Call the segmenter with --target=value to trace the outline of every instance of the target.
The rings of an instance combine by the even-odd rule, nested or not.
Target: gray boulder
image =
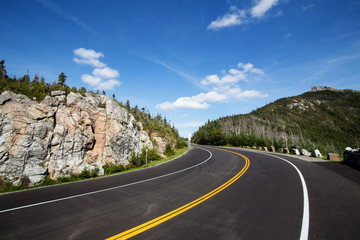
[[[311,153],[306,150],[307,149],[302,149],[301,151],[301,155],[307,156],[311,156]]]
[[[321,153],[317,148],[315,151],[313,151],[311,155],[312,157],[321,158],[323,157]]]
[[[299,155],[300,155],[300,153],[298,149],[294,148],[292,150],[292,154]]]

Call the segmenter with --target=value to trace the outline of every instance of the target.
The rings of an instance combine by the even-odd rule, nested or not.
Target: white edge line
[[[274,157],[282,160],[288,163],[295,168],[300,178],[302,184],[303,194],[303,215],[301,231],[300,238],[298,239],[302,240],[306,240],[308,239],[309,225],[309,215],[310,217],[309,210],[309,201],[308,192],[305,180],[301,172],[294,164],[289,161],[285,159],[271,154],[261,153],[262,154]]]
[[[195,147],[206,151],[211,154],[210,155],[206,160],[190,167],[173,172],[163,175],[143,180],[127,184],[109,188],[104,189],[90,192],[61,198],[42,202],[31,204],[13,208],[2,210],[1,209],[0,213],[3,213],[31,207],[48,204],[51,203],[62,201],[75,198],[94,194],[98,193],[112,190],[125,187],[142,183],[158,179],[172,175],[192,169],[205,163],[211,159],[212,158],[212,154],[209,150],[199,147]]]

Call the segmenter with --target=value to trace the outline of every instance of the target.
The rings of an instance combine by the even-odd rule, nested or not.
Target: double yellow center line
[[[245,156],[241,154],[231,151],[222,149],[212,148],[214,149],[229,152],[240,156],[245,159],[245,165],[241,171],[228,181],[219,187],[205,195],[187,204],[172,211],[138,226],[130,229],[114,236],[107,239],[108,240],[121,239],[128,239],[143,232],[156,226],[182,213],[194,207],[212,197],[218,193],[222,191],[228,187],[242,176],[246,172],[250,165],[249,159]]]

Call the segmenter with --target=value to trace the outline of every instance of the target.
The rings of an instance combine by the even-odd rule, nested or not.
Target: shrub
[[[124,166],[120,164],[110,165],[107,164],[103,166],[104,171],[105,175],[108,175],[120,172],[126,170],[126,166],[125,168]]]
[[[157,149],[155,148],[151,149],[148,149],[147,158],[148,161],[153,161],[160,160],[161,158],[161,156],[157,153]],[[146,152],[146,148],[143,148],[142,151],[142,155],[145,160]]]
[[[138,167],[144,164],[145,162],[145,156],[142,154],[139,156],[136,155],[135,152],[132,152],[131,155],[131,161],[133,164],[133,165]]]
[[[186,142],[183,138],[179,138],[177,141],[176,146],[175,145],[176,149],[179,149],[187,147],[187,143]]]
[[[175,154],[175,153],[170,143],[166,145],[165,155],[167,156],[171,156]]]
[[[94,178],[98,177],[99,172],[99,168],[96,167],[96,168],[91,171],[90,175],[93,179]]]

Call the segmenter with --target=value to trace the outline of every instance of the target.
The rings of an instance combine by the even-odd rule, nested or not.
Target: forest
[[[345,147],[349,147],[356,148],[360,147],[360,92],[352,90],[335,90],[313,91],[307,92],[298,96],[283,98],[253,111],[248,114],[242,114],[224,117],[211,121],[210,120],[196,131],[192,138],[192,142],[200,144],[216,145],[269,147],[273,145],[276,149],[285,148],[303,148],[311,151],[317,149],[324,153],[334,152],[335,153],[342,153]]]

